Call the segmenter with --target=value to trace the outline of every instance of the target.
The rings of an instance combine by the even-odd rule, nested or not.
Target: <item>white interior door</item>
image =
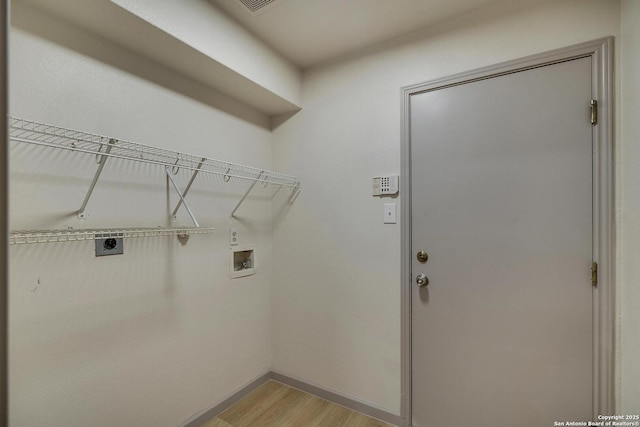
[[[592,397],[592,290],[590,271],[592,256],[592,130],[588,114],[591,95],[591,58],[583,58],[501,76],[412,95],[410,105],[412,284],[412,422],[417,427],[474,426],[479,427],[552,427],[554,421],[591,419]],[[428,276],[429,286],[419,287],[414,282],[419,273]],[[419,262],[415,255],[421,250],[428,252],[428,262]]]

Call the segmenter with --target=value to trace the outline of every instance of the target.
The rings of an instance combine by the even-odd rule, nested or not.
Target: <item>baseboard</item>
[[[248,383],[228,397],[206,409],[196,414],[177,427],[200,427],[208,421],[214,418],[247,395],[261,385],[270,380],[277,381],[350,409],[393,425],[400,426],[402,422],[401,416],[388,412],[385,410],[352,397],[344,395],[339,393],[288,375],[274,371],[269,371]]]
[[[242,387],[230,396],[202,411],[196,414],[177,427],[200,427],[208,421],[215,417],[243,398],[256,388],[270,380],[272,375],[271,371],[270,371],[263,374]]]
[[[402,422],[401,416],[389,412],[383,409],[362,401],[356,398],[348,396],[342,394],[285,374],[271,370],[271,379],[282,383],[345,407],[396,426],[400,426]]]

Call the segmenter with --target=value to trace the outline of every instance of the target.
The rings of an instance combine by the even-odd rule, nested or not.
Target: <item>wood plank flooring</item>
[[[217,417],[204,424],[202,427],[392,427],[391,425],[296,389],[272,380],[271,380],[256,389]]]

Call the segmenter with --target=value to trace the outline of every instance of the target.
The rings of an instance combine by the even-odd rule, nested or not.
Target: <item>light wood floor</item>
[[[293,388],[275,381],[271,380],[256,389],[217,417],[203,425],[202,427],[392,427],[391,425]]]

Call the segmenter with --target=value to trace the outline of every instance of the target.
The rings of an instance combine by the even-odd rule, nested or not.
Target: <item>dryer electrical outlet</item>
[[[99,238],[98,239],[96,235],[95,244],[95,256],[98,257],[112,255],[119,255],[123,254],[123,238],[119,237],[111,238]]]

